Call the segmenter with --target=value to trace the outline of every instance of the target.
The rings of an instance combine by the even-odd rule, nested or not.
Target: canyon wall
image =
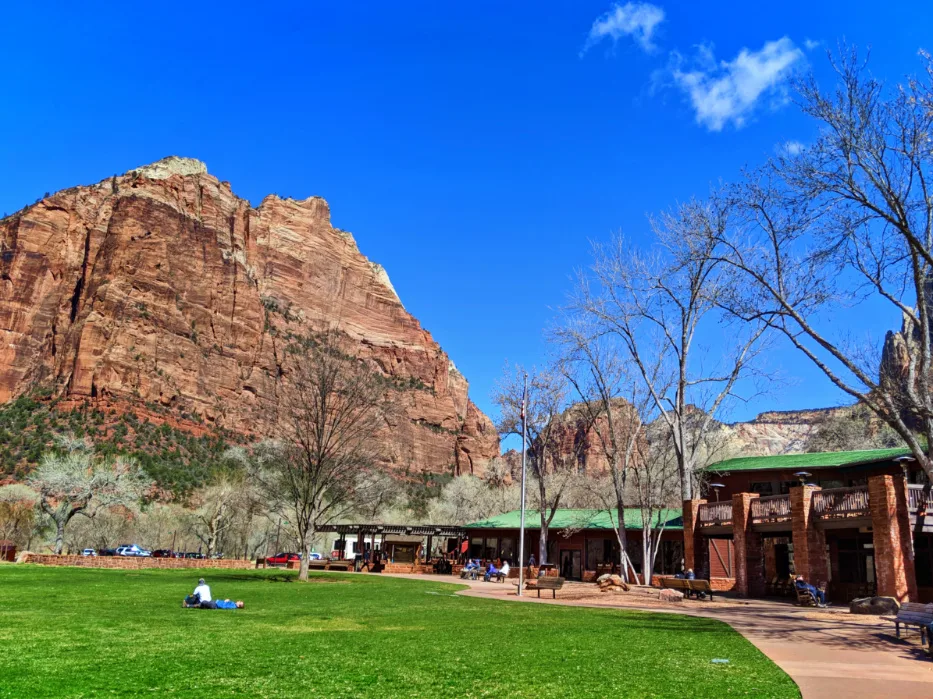
[[[397,410],[385,427],[386,467],[399,470],[480,474],[499,450],[495,428],[468,398],[468,383],[438,344],[401,303],[384,269],[363,256],[351,235],[332,226],[328,204],[318,196],[300,201],[268,195],[257,208],[234,194],[229,183],[217,180],[200,161],[172,157],[103,181],[58,192],[0,221],[0,403],[40,389],[69,402],[101,404],[110,409],[171,414],[176,422],[197,431],[219,427],[259,438],[267,434],[285,336],[301,327],[336,326],[351,339],[356,355],[379,366]]]

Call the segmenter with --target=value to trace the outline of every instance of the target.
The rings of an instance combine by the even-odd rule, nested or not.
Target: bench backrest
[[[907,602],[902,604],[896,617],[899,620],[914,623],[921,623],[928,624],[933,622],[933,604],[911,603]]]
[[[684,581],[689,584],[689,588],[693,591],[702,592],[712,592],[712,589],[708,580],[694,579],[696,580],[688,580]]]
[[[561,589],[566,579],[559,577],[542,577],[537,579],[537,588],[542,589]]]

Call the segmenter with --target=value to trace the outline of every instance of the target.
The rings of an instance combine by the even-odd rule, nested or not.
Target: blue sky
[[[268,192],[297,197],[319,194],[330,201],[334,225],[353,232],[364,254],[385,266],[406,307],[430,330],[470,381],[473,400],[491,415],[490,392],[506,361],[534,363],[546,352],[542,333],[571,288],[573,269],[588,264],[590,240],[607,239],[614,230],[647,241],[646,217],[764,160],[781,144],[812,140],[814,127],[786,100],[785,82],[794,71],[812,69],[826,85],[831,78],[824,51],[843,39],[872,51],[872,71],[892,83],[920,69],[917,49],[933,49],[933,2],[811,2],[663,3],[615,6],[606,2],[504,3],[500,2],[125,4],[119,9],[91,3],[18,3],[5,9],[0,31],[0,134],[0,212],[13,212],[48,191],[96,181],[171,154],[200,158],[239,195],[258,203]],[[788,350],[771,358],[790,382],[735,412],[734,419],[749,418],[761,410],[818,407],[843,399],[805,360]],[[851,332],[879,336],[900,321],[886,312],[852,314]]]

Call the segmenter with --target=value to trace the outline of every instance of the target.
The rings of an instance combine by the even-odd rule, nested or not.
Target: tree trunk
[[[681,480],[682,500],[687,501],[693,499],[693,469],[692,464],[682,463],[680,470],[681,476]]]
[[[57,532],[55,542],[55,553],[59,555],[62,553],[63,548],[64,536],[65,522],[63,521],[56,522],[57,528]]]
[[[307,581],[309,573],[309,565],[311,550],[312,547],[310,542],[310,538],[309,536],[305,543],[302,544],[302,557],[300,563],[299,572],[298,581]]]
[[[548,527],[546,517],[542,514],[539,541],[539,566],[547,562],[547,549]]]

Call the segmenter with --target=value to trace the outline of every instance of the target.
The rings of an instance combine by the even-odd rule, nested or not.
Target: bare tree
[[[568,425],[561,415],[568,404],[569,387],[564,376],[552,367],[540,370],[533,368],[527,374],[527,390],[524,419],[528,442],[527,451],[528,468],[532,486],[535,490],[540,529],[539,546],[539,563],[548,562],[548,533],[550,525],[566,494],[575,474],[581,465],[581,445],[567,441]],[[500,409],[498,432],[503,435],[522,435],[522,400],[526,371],[518,365],[507,372],[494,391],[493,399]]]
[[[254,475],[271,502],[276,504],[295,536],[303,553],[299,578],[306,581],[313,539],[320,527],[350,515],[372,513],[383,504],[389,493],[385,480],[375,468],[379,458],[379,432],[386,424],[387,404],[383,377],[370,365],[349,355],[346,338],[336,328],[320,333],[314,333],[290,346],[283,362],[283,371],[279,386],[278,445],[265,448]]]
[[[241,472],[231,472],[218,475],[213,482],[194,494],[189,504],[191,509],[188,515],[191,532],[204,544],[208,557],[216,552],[219,541],[236,525],[238,516],[252,513],[258,498],[254,496],[255,485]]]
[[[433,523],[441,522],[458,525],[477,521],[516,509],[519,505],[520,496],[519,489],[516,485],[495,484],[473,476],[460,476],[444,486],[439,496],[430,502],[428,512],[428,520]]]
[[[117,506],[135,508],[152,484],[143,474],[134,460],[124,457],[109,458],[96,455],[91,445],[79,440],[69,440],[64,446],[64,450],[46,453],[37,469],[29,475],[26,482],[38,494],[39,509],[52,520],[56,528],[54,551],[59,555],[63,549],[66,525],[77,515],[92,516],[100,510]]]
[[[36,510],[37,498],[35,492],[20,483],[0,487],[0,540],[9,540],[22,547],[28,544],[36,527]]]
[[[843,48],[839,57],[831,60],[839,82],[834,92],[823,92],[812,77],[797,84],[801,109],[821,127],[817,140],[803,150],[778,157],[724,195],[742,212],[732,228],[712,231],[712,243],[723,253],[718,258],[741,273],[743,283],[735,286],[746,293],[735,303],[736,312],[756,325],[764,319],[808,358],[840,389],[872,410],[899,435],[928,476],[933,477],[933,357],[931,353],[931,303],[933,299],[933,141],[933,66],[927,56],[927,76],[890,90],[870,75],[854,50]],[[900,333],[889,333],[880,358],[877,344],[857,342],[833,330],[833,314],[867,300],[885,305],[904,321]]]
[[[612,343],[612,335],[601,335],[598,326],[594,326],[584,318],[569,317],[555,333],[555,338],[562,350],[561,369],[580,401],[572,408],[584,416],[583,422],[588,428],[586,451],[588,461],[598,454],[606,477],[592,480],[587,484],[600,508],[610,514],[619,549],[619,569],[624,579],[629,579],[628,570],[635,571],[628,559],[628,540],[625,526],[626,492],[629,473],[635,463],[644,456],[645,419],[651,398],[642,381],[632,381],[628,364]]]
[[[619,235],[608,246],[594,245],[594,262],[590,275],[581,275],[578,290],[568,310],[594,328],[594,335],[613,338],[641,377],[659,419],[669,431],[681,481],[682,499],[694,497],[695,473],[708,435],[717,428],[716,417],[740,396],[739,388],[750,394],[760,390],[757,381],[761,376],[754,360],[761,351],[766,322],[736,323],[724,328],[731,315],[723,308],[723,299],[730,294],[729,267],[721,261],[715,232],[726,229],[728,209],[689,202],[651,221],[657,244],[649,254],[642,253]],[[727,331],[733,347],[719,357],[701,345],[704,334]]]

